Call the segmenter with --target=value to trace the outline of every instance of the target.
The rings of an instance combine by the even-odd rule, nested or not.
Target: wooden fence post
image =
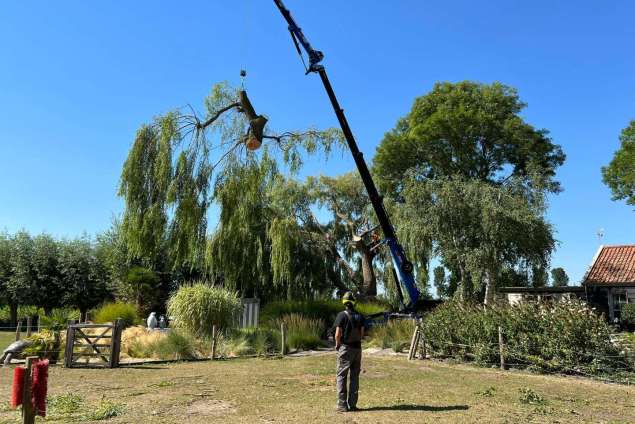
[[[22,321],[20,320],[18,320],[16,328],[15,339],[15,341],[19,341],[21,336],[21,329]]]
[[[216,355],[217,339],[217,326],[215,325],[213,325],[212,330],[212,346],[211,359],[214,360]]]
[[[64,365],[67,369],[72,367],[74,346],[74,330],[73,326],[75,322],[74,320],[69,320],[68,323],[66,335],[66,344],[64,354],[65,352],[64,359]]]
[[[505,347],[503,335],[503,331],[501,326],[498,327],[499,343],[500,367],[502,371],[507,369],[507,367],[505,359]]]
[[[425,335],[422,328],[420,331],[421,342],[420,340],[421,348],[421,358],[419,359],[426,359],[427,356],[426,341]]]
[[[27,317],[26,326],[26,336],[27,338],[31,336],[32,329],[32,317],[30,316]]]
[[[281,323],[281,354],[283,357],[286,353],[286,327],[284,323],[285,322]]]
[[[117,319],[114,323],[111,333],[111,345],[109,367],[111,368],[115,368],[119,366],[119,360],[121,345],[121,335],[123,328],[123,319]]]
[[[31,396],[32,372],[32,366],[34,361],[38,360],[38,357],[31,356],[26,358],[26,370],[24,378],[23,394],[22,413],[23,424],[35,424],[35,409],[32,403]]]
[[[413,319],[415,326],[408,354],[408,360],[412,360],[416,357],[416,353],[420,338],[420,330],[418,321],[415,319]]]

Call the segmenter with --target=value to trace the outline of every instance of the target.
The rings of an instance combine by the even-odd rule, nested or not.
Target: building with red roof
[[[582,284],[586,290],[588,300],[606,313],[611,321],[619,320],[622,305],[628,303],[635,303],[635,245],[620,245],[618,246],[600,246],[585,275]]]

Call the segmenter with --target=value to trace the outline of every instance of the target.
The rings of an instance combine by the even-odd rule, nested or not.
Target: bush
[[[175,330],[170,330],[165,337],[160,339],[151,346],[151,350],[154,355],[160,359],[166,360],[173,359],[179,360],[184,359],[193,359],[196,357],[193,346],[189,338]]]
[[[369,330],[369,335],[370,337],[369,344],[384,349],[391,348],[396,352],[400,352],[409,346],[414,330],[414,322],[410,319],[406,319],[402,320],[398,319],[388,321],[387,323],[374,326]]]
[[[46,327],[53,331],[60,331],[64,330],[67,326],[69,320],[78,320],[80,317],[80,313],[78,309],[66,308],[57,308],[52,310],[51,314],[48,316],[44,315],[40,317],[41,322],[42,326]]]
[[[122,319],[124,327],[131,326],[140,321],[136,307],[134,304],[119,302],[115,302],[113,303],[107,303],[103,305],[96,311],[94,319],[96,323],[101,323],[114,322],[118,319]]]
[[[332,325],[338,313],[342,311],[343,307],[342,303],[338,300],[330,299],[332,300],[314,300],[296,301],[292,300],[271,302],[266,304],[261,311],[261,322],[272,324],[283,316],[293,314],[299,314],[308,318],[322,320],[324,327],[322,333],[325,333],[326,329]],[[389,306],[379,302],[373,302],[363,303],[359,302],[356,306],[357,311],[366,316],[388,310]]]
[[[236,294],[223,288],[211,286],[200,282],[187,286],[183,286],[169,298],[167,306],[168,314],[173,321],[174,325],[198,337],[211,338],[213,325],[219,326],[223,328],[230,327],[234,322],[236,316],[242,308],[240,300]]]
[[[280,328],[281,324],[285,324],[287,333],[286,342],[287,346],[291,349],[305,350],[314,349],[323,345],[320,337],[323,330],[324,324],[323,320],[308,318],[300,314],[289,314],[283,316],[276,321],[276,328]]]
[[[36,306],[30,305],[20,305],[18,307],[17,316],[18,320],[22,320],[25,321],[27,317],[44,316],[44,310]],[[10,306],[6,305],[0,308],[0,322],[5,323],[10,323]]]
[[[623,304],[621,307],[621,322],[623,326],[632,331],[635,331],[635,303],[628,304]]]
[[[244,328],[232,330],[226,333],[219,341],[219,347],[218,352],[220,355],[229,357],[247,355],[264,355],[276,353],[280,351],[280,332],[273,329],[263,328]]]
[[[484,364],[493,364],[499,360],[498,327],[502,327],[508,354],[508,361],[545,371],[598,374],[615,372],[619,369],[633,369],[611,342],[609,325],[583,303],[578,301],[547,303],[525,302],[514,306],[495,305],[485,308],[481,305],[451,301],[438,307],[424,319],[424,333],[433,353],[437,355],[475,361]]]

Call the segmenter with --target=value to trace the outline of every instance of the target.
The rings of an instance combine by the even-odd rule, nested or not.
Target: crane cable
[[[252,0],[245,0],[245,5],[243,13],[243,31],[241,31],[240,62],[241,62],[240,79],[240,84],[241,90],[245,90],[245,79],[247,75],[246,67],[249,50],[249,43],[251,24],[251,18],[253,6],[252,5]]]

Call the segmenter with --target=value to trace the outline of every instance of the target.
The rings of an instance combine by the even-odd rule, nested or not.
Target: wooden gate
[[[89,368],[114,368],[119,366],[119,357],[121,341],[122,324],[121,320],[117,320],[114,324],[83,324],[69,323],[66,336],[65,359],[65,367],[70,368],[76,368],[80,367]]]

